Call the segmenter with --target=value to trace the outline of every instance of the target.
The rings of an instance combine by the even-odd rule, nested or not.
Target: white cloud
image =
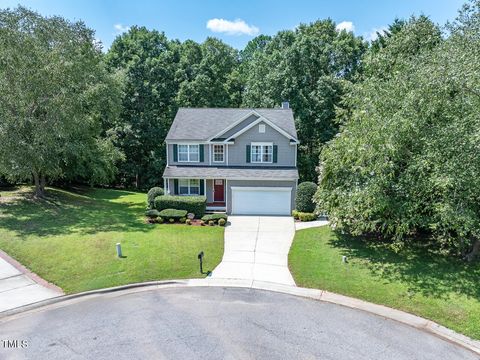
[[[345,30],[348,32],[353,32],[355,31],[355,27],[352,22],[348,21],[343,21],[336,26],[336,30],[339,31]]]
[[[225,33],[229,35],[248,35],[252,36],[259,33],[259,28],[255,26],[247,24],[244,20],[238,19],[231,21],[223,19],[216,18],[208,20],[206,27],[210,30],[217,33]]]
[[[114,29],[115,29],[117,33],[121,33],[126,32],[130,30],[130,27],[125,25],[123,25],[119,23],[114,25]]]
[[[378,38],[378,34],[383,34],[387,31],[387,27],[383,26],[385,27],[376,28],[374,28],[368,33],[364,35],[365,39],[369,41],[373,41],[377,39]]]

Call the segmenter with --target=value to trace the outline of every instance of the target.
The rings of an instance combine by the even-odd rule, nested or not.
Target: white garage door
[[[288,187],[232,187],[232,214],[241,215],[239,214],[250,215],[291,215],[291,193],[292,189]]]

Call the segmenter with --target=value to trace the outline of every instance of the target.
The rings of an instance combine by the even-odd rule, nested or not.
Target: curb
[[[62,289],[54,284],[47,281],[35,273],[30,270],[15,259],[8,255],[7,253],[0,249],[0,258],[4,260],[11,265],[21,273],[29,278],[36,283],[56,292],[60,295],[65,295]]]
[[[104,295],[120,296],[125,294],[158,289],[182,287],[220,287],[249,288],[257,290],[264,290],[317,300],[347,307],[363,311],[408,325],[431,334],[442,339],[467,349],[480,356],[480,342],[458,333],[434,322],[399,310],[322,290],[306,288],[252,280],[220,279],[205,278],[201,279],[172,280],[137,283],[56,297],[2,312],[0,314],[0,323],[8,321],[17,317],[40,311],[47,307],[64,307],[76,302]]]

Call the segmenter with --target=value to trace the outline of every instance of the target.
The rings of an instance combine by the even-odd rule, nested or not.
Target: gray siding
[[[260,124],[265,124],[266,128],[265,133],[259,133],[259,123],[236,138],[234,145],[229,145],[228,154],[228,166],[295,166],[295,145],[291,145],[289,139],[265,123],[261,122]],[[277,163],[246,163],[246,146],[251,144],[253,142],[272,142],[273,144],[278,146],[278,152]]]
[[[227,214],[231,214],[232,206],[232,201],[231,203],[232,195],[232,186],[257,187],[292,187],[291,198],[291,210],[295,209],[296,181],[271,181],[249,180],[228,180],[227,183],[227,188],[226,195],[227,201]]]
[[[245,127],[249,125],[253,122],[257,120],[258,118],[256,115],[252,115],[246,119],[225,133],[226,134],[221,135],[221,138],[228,138],[236,133]]]
[[[173,144],[168,144],[168,155],[169,165],[190,165],[194,166],[201,165],[209,165],[210,150],[208,144],[204,144],[204,162],[176,162],[174,161],[174,157]],[[193,141],[191,144],[195,144]]]
[[[213,180],[209,179],[207,179],[206,182],[206,194],[205,194],[207,197],[207,203],[213,202]]]

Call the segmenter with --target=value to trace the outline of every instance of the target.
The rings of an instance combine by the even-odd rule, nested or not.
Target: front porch
[[[206,210],[209,212],[226,212],[226,179],[218,178],[219,179],[179,178],[170,178],[165,180],[165,184],[166,192],[171,195],[189,196],[190,195],[204,195],[207,199],[207,203]]]

